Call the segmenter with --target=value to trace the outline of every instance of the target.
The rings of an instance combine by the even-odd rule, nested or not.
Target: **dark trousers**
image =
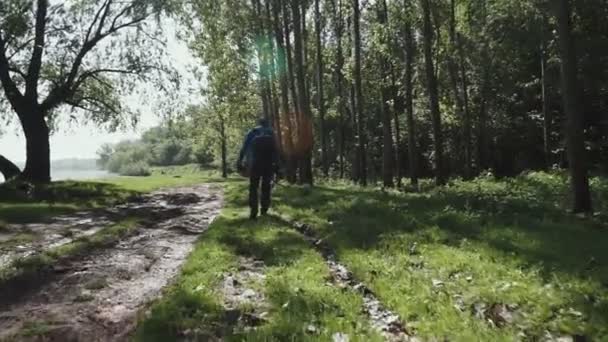
[[[272,174],[257,174],[253,173],[250,177],[249,198],[249,203],[251,211],[251,216],[257,216],[260,203],[262,212],[263,214],[269,209],[271,201],[271,186]],[[259,200],[258,195],[258,191],[260,187],[261,182],[261,200]]]

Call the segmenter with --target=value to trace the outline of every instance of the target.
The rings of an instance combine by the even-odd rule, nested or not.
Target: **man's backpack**
[[[269,128],[261,127],[256,127],[253,132],[254,136],[251,141],[246,152],[245,163],[248,169],[249,169],[255,166],[265,165],[272,166],[275,151],[273,131]]]

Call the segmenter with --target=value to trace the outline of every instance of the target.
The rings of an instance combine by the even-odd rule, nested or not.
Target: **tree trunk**
[[[552,165],[551,150],[551,128],[552,120],[551,115],[548,104],[547,93],[548,81],[547,83],[546,64],[546,51],[544,38],[541,38],[540,58],[541,76],[541,93],[542,101],[543,123],[543,140],[544,144],[545,166],[547,170],[551,169]]]
[[[464,107],[463,110],[464,120],[463,139],[465,160],[464,161],[464,178],[468,179],[472,178],[472,165],[471,126],[468,85],[468,79],[465,66],[466,62],[461,40],[462,36],[458,36],[458,49],[460,60],[460,70],[462,86],[463,103]]]
[[[416,141],[416,132],[413,108],[413,79],[415,55],[415,44],[413,35],[411,18],[408,18],[405,24],[405,78],[404,82],[405,88],[405,103],[408,134],[408,152],[410,179],[411,185],[417,188],[418,186],[418,162],[417,157],[418,155]],[[411,9],[410,0],[404,0],[404,7],[407,9]]]
[[[26,165],[21,176],[24,180],[35,182],[47,183],[51,181],[50,166],[50,134],[48,126],[44,118],[44,115],[35,110],[30,113],[19,116],[26,140]]]
[[[325,124],[325,105],[324,100],[323,77],[323,65],[321,27],[321,16],[319,4],[320,0],[315,0],[315,20],[316,42],[317,77],[317,106],[319,113],[320,123],[320,127],[322,163],[322,168],[323,174],[327,177],[329,173],[329,163],[327,153],[327,134]]]
[[[346,107],[345,100],[345,95],[343,84],[343,73],[344,59],[342,45],[343,19],[342,16],[342,7],[341,0],[338,0],[338,8],[333,11],[337,13],[335,28],[335,33],[337,49],[336,64],[336,93],[338,97],[338,108],[340,124],[339,143],[339,174],[340,178],[344,178],[345,170],[345,148],[346,132],[345,111]]]
[[[363,103],[361,74],[361,48],[360,25],[360,15],[359,0],[353,0],[353,27],[354,49],[354,63],[355,111],[357,119],[358,149],[359,175],[359,181],[362,186],[366,186],[367,184],[366,142],[366,136],[364,118],[363,112],[364,108]]]
[[[286,119],[289,122],[293,147],[292,153],[288,161],[288,173],[287,177],[289,182],[295,183],[297,179],[297,168],[296,151],[297,147],[300,143],[298,133],[298,121],[301,111],[298,104],[298,97],[295,84],[295,74],[293,64],[290,34],[290,28],[289,24],[291,15],[286,2],[290,0],[281,0],[283,14],[284,26],[285,51],[287,66],[287,79],[291,94],[294,109],[293,114],[289,115]]]
[[[584,144],[584,131],[583,118],[581,114],[577,97],[578,86],[577,75],[577,58],[571,30],[571,9],[569,0],[559,0],[558,4],[557,15],[559,42],[561,62],[562,86],[563,101],[567,119],[566,131],[567,145],[567,153],[570,172],[570,179],[574,202],[573,205],[573,212],[578,213],[592,211],[591,199],[587,172],[586,157],[586,152]]]
[[[489,69],[486,65],[482,78],[480,106],[478,115],[477,144],[477,154],[478,152],[477,161],[478,171],[483,171],[489,169],[489,142],[487,138],[487,115],[488,90],[489,86]]]
[[[306,78],[303,55],[303,44],[300,19],[299,6],[299,1],[292,0],[293,13],[294,35],[294,51],[296,75],[298,92],[298,100],[299,106],[302,110],[300,129],[298,133],[301,138],[304,149],[301,155],[299,164],[300,168],[300,173],[299,182],[312,185],[313,181],[312,176],[312,165],[311,161],[312,153],[312,141],[306,141],[313,138],[308,135],[307,129],[310,125],[311,116],[309,103],[306,90]]]
[[[399,114],[403,112],[404,108],[403,103],[403,97],[400,96],[398,90],[396,83],[396,79],[394,70],[394,66],[391,62],[391,92],[394,105],[393,112],[394,117],[395,137],[395,147],[394,151],[395,157],[395,174],[397,181],[396,185],[400,188],[402,185],[402,168],[401,145],[401,131],[399,119]]]
[[[438,94],[438,88],[434,65],[432,50],[433,40],[433,29],[431,21],[431,15],[430,0],[421,0],[423,9],[424,25],[423,36],[426,74],[427,78],[427,87],[430,101],[429,102],[433,129],[434,145],[434,156],[436,179],[436,184],[441,185],[445,184],[445,177],[443,167],[443,139],[441,121],[441,117],[439,109]]]
[[[222,170],[222,177],[227,179],[228,175],[227,154],[227,141],[225,129],[225,124],[224,119],[220,114],[220,130],[221,148]]]
[[[382,167],[383,185],[390,188],[394,187],[393,149],[393,145],[390,108],[388,103],[389,99],[389,89],[387,85],[387,73],[389,68],[389,64],[386,57],[381,52],[381,61],[380,61],[382,69],[381,90],[381,110],[383,133],[383,162]],[[385,27],[388,25],[388,14],[385,0],[382,0],[379,4],[380,8],[378,12],[378,20],[381,25]],[[387,43],[384,40],[382,43]]]
[[[17,166],[12,162],[6,158],[4,156],[0,155],[0,172],[3,176],[5,180],[6,181],[10,180],[20,175],[21,171],[18,166]]]
[[[296,170],[293,159],[294,148],[292,123],[289,108],[289,92],[286,55],[284,52],[285,50],[283,33],[281,26],[279,13],[281,10],[276,0],[273,6],[273,13],[275,36],[277,43],[277,55],[279,74],[279,79],[281,94],[281,112],[279,125],[284,122],[285,133],[280,136],[283,143],[283,155],[286,165],[286,177],[289,183],[295,183],[296,179],[295,174]]]
[[[263,107],[263,115],[265,119],[270,119],[272,115],[272,109],[271,100],[269,92],[269,86],[267,82],[267,76],[264,72],[268,70],[266,63],[265,41],[259,39],[256,43],[256,50],[258,58],[258,65],[259,69],[258,71],[259,77],[258,84]],[[255,15],[258,19],[259,23],[256,29],[257,36],[262,37],[264,32],[260,0],[253,0],[252,4]]]

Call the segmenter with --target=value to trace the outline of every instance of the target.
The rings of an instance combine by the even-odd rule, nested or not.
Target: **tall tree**
[[[586,161],[586,152],[584,144],[584,133],[583,118],[578,100],[578,90],[577,59],[572,33],[571,10],[570,0],[559,0],[557,4],[557,26],[559,37],[560,55],[561,59],[562,93],[567,120],[566,131],[568,164],[569,162],[571,188],[573,195],[573,212],[577,213],[584,212],[591,212],[592,208]]]
[[[277,43],[277,58],[278,72],[281,94],[281,105],[280,124],[284,124],[285,131],[281,138],[282,138],[284,149],[284,156],[286,164],[286,176],[288,181],[293,183],[296,179],[296,169],[293,158],[294,148],[292,118],[289,108],[289,79],[284,34],[280,17],[280,13],[282,10],[282,4],[283,0],[274,0],[273,5],[273,21],[275,34],[275,38]]]
[[[386,54],[388,50],[388,35],[384,32],[388,24],[388,10],[385,0],[378,1],[378,23],[380,24],[382,32],[381,37],[381,42],[382,48],[380,52],[381,80],[381,108],[383,136],[383,161],[382,165],[383,185],[386,187],[394,187],[393,144],[390,107],[389,104],[390,98],[389,94],[390,90],[388,80],[388,73],[390,68],[388,58]]]
[[[431,115],[431,119],[433,128],[434,148],[435,176],[437,185],[443,185],[445,182],[445,178],[443,164],[443,137],[439,104],[438,88],[437,79],[434,66],[433,45],[433,26],[431,20],[431,7],[430,0],[421,0],[423,12],[423,39],[425,66],[427,85],[427,90],[429,98],[429,107]]]
[[[358,164],[358,180],[361,185],[366,186],[367,182],[366,142],[366,134],[364,117],[363,112],[364,110],[362,88],[361,61],[361,43],[360,20],[360,13],[359,0],[352,0],[353,19],[353,34],[354,56],[354,109],[357,121],[356,123],[358,139],[357,154]]]
[[[405,101],[406,115],[408,130],[408,149],[409,169],[410,179],[412,186],[418,187],[418,154],[413,104],[413,79],[415,56],[415,41],[413,36],[412,21],[412,13],[411,0],[404,0],[404,7],[406,14],[406,20],[404,29],[405,41],[404,61],[405,67],[404,79],[405,93]]]
[[[328,177],[329,169],[329,164],[327,152],[327,133],[325,125],[325,104],[323,84],[323,78],[324,70],[322,45],[322,33],[321,22],[322,20],[320,8],[320,0],[315,0],[315,22],[316,44],[316,67],[317,75],[316,73],[317,93],[317,108],[319,113],[320,127],[319,125],[321,138],[322,170],[324,175]]]
[[[334,15],[333,21],[334,23],[334,32],[336,40],[336,55],[335,76],[336,92],[338,99],[337,109],[339,114],[339,132],[338,136],[339,171],[339,177],[344,179],[346,158],[345,157],[346,149],[346,123],[345,119],[346,103],[345,104],[346,94],[344,88],[344,80],[343,69],[344,65],[343,42],[343,37],[344,21],[342,9],[342,0],[331,0],[332,8]]]
[[[36,0],[34,5],[29,1],[8,0],[0,14],[0,82],[11,108],[16,114],[25,135],[27,161],[21,176],[29,181],[50,182],[50,122],[55,121],[61,110],[61,106],[66,105],[86,114],[85,118],[96,123],[119,122],[127,110],[121,106],[118,94],[131,88],[127,75],[131,79],[141,79],[149,72],[160,69],[151,59],[155,54],[144,46],[151,41],[134,37],[138,31],[154,36],[144,28],[147,20],[163,8],[164,3],[160,1],[140,2],[121,2],[110,0],[98,2],[85,2],[80,6],[69,6],[61,2],[50,4],[49,0]],[[112,41],[104,48],[100,46],[107,41]]]
[[[312,155],[312,135],[310,131],[312,128],[312,122],[309,99],[307,95],[306,82],[306,72],[304,64],[303,38],[301,28],[301,17],[299,1],[292,0],[293,27],[294,29],[294,64],[296,72],[297,88],[299,108],[301,109],[300,117],[298,127],[299,142],[302,144],[302,148],[299,165],[299,181],[302,183],[313,184],[312,165],[311,161]]]

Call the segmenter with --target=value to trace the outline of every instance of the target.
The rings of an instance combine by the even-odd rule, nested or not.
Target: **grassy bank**
[[[117,177],[104,179],[97,181],[61,181],[42,186],[35,187],[30,195],[26,195],[23,190],[16,189],[10,184],[0,184],[0,231],[5,224],[16,223],[40,222],[58,215],[71,213],[80,210],[104,207],[123,201],[132,196],[166,187],[184,186],[212,181],[219,178],[214,171],[201,170],[196,164],[176,167],[154,169],[152,175],[147,177]]]
[[[584,336],[594,341],[608,340],[608,232],[601,216],[589,220],[569,215],[564,208],[566,180],[562,176],[539,173],[532,173],[515,179],[500,181],[483,178],[470,182],[455,182],[444,188],[430,189],[421,193],[386,193],[376,190],[366,190],[346,185],[327,184],[313,190],[294,187],[281,187],[277,195],[278,210],[296,220],[311,223],[318,233],[335,248],[340,259],[348,265],[357,277],[363,280],[422,337],[463,341],[495,341],[536,340],[546,336]],[[601,210],[608,194],[608,182],[595,179],[594,184],[597,209]]]

